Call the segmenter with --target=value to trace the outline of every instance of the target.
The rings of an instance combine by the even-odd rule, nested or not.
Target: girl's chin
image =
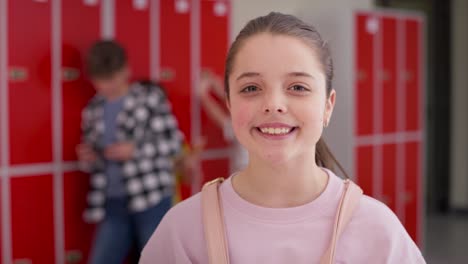
[[[292,160],[292,157],[286,153],[282,152],[284,153],[261,153],[260,159],[265,163],[266,163],[273,167],[279,167],[285,165]]]

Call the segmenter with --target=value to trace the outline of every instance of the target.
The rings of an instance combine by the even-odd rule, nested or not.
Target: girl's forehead
[[[240,71],[273,71],[280,72],[284,71],[311,72],[321,71],[320,62],[318,61],[316,52],[311,45],[298,37],[282,35],[273,35],[269,33],[261,33],[246,39],[236,55],[234,62],[233,73]]]

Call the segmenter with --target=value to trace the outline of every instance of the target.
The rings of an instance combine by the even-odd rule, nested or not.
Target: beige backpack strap
[[[209,264],[229,264],[229,256],[223,214],[218,191],[219,185],[223,182],[224,178],[218,178],[205,184],[202,189],[202,206],[204,230],[209,262]]]
[[[354,210],[359,203],[361,197],[363,193],[362,189],[349,179],[348,178],[345,182],[344,191],[339,204],[337,212],[335,218],[334,228],[331,241],[329,246],[327,250],[323,256],[320,263],[323,264],[330,264],[334,263],[334,258],[336,246],[337,241],[341,234],[344,229],[350,220],[353,214]]]

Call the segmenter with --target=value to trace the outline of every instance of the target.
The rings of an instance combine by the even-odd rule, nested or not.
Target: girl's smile
[[[275,122],[276,123],[263,123],[255,128],[258,133],[263,137],[267,139],[276,140],[280,140],[288,138],[292,136],[296,131],[297,133],[297,126],[292,126],[287,124]]]

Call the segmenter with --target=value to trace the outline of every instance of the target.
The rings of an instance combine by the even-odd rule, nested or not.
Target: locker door
[[[160,1],[159,24],[160,33],[159,37],[160,47],[160,62],[161,72],[159,73],[161,83],[167,92],[168,96],[174,107],[172,109],[178,120],[180,128],[185,135],[187,140],[191,143],[191,91],[192,87],[191,78],[191,43],[190,28],[191,10],[190,1],[186,0],[166,0]]]
[[[374,192],[373,183],[374,153],[372,144],[368,146],[358,146],[355,151],[356,165],[356,173],[357,183],[363,190],[366,195],[372,196],[373,192]]]
[[[405,33],[406,61],[404,77],[405,81],[406,101],[406,116],[405,131],[417,131],[421,130],[421,102],[422,98],[421,87],[421,57],[420,57],[422,46],[421,42],[422,38],[421,31],[422,33],[421,22],[415,19],[407,19],[405,22]]]
[[[95,226],[84,222],[82,218],[82,214],[86,206],[86,198],[88,187],[89,175],[79,172],[69,172],[64,174],[64,198],[65,204],[64,208],[65,246],[66,253],[65,254],[67,260],[71,263],[86,263],[92,243]]]
[[[374,120],[373,102],[374,100],[374,62],[374,54],[376,34],[378,32],[379,22],[378,18],[368,14],[358,14],[355,18],[355,24],[356,48],[355,52],[356,56],[356,66],[357,72],[355,73],[356,79],[356,111],[356,136],[373,134]]]
[[[51,74],[50,29],[51,25],[50,12],[50,1],[16,0],[9,0],[8,5],[8,45],[9,49],[8,53],[9,93],[9,126],[10,160],[12,164],[47,162],[52,162],[51,113]]]
[[[382,106],[383,113],[382,120],[384,121],[382,125],[383,133],[392,133],[396,132],[396,118],[397,100],[396,96],[397,92],[396,82],[397,64],[397,21],[395,17],[389,16],[385,16],[381,18],[382,30],[378,33],[382,34],[382,48],[381,52],[382,60],[382,68],[380,72],[382,84],[382,95],[383,99]]]
[[[150,75],[149,72],[150,53],[149,38],[150,34],[149,19],[149,0],[128,0],[124,1],[115,1],[115,24],[116,40],[126,48],[129,61],[133,76],[136,79],[148,79]]]
[[[380,51],[382,60],[379,72],[379,76],[381,83],[382,90],[381,107],[382,133],[391,135],[389,144],[383,144],[382,149],[382,199],[380,199],[396,213],[396,183],[397,179],[396,148],[396,142],[390,142],[396,140],[395,134],[397,127],[397,48],[397,20],[394,15],[389,14],[381,16],[381,29],[378,34],[381,34],[381,47]]]
[[[4,127],[2,117],[6,109],[4,102],[8,100],[3,97],[3,93],[7,88],[7,80],[3,76],[8,76],[3,68],[6,67],[6,63],[7,56],[4,56],[8,53],[3,53],[6,47],[3,45],[7,44],[5,35],[6,36],[7,32],[3,30],[4,27],[3,20],[7,15],[8,10],[3,10],[2,11],[0,7],[0,197],[3,197],[3,184],[8,182],[7,175],[3,175],[3,167],[5,164],[3,153],[3,144],[8,144],[8,142],[4,142],[3,137],[6,131],[6,127]],[[0,237],[3,238],[3,233],[2,231],[5,224],[3,220],[3,209],[4,211],[3,205],[6,201],[2,198],[0,198]],[[0,258],[0,264],[3,260],[3,239],[0,239]]]
[[[422,30],[422,23],[415,18],[410,18],[405,20],[405,35],[406,61],[404,77],[405,81],[406,111],[406,120],[404,128],[407,132],[423,132],[422,121],[422,102],[423,98],[421,78]],[[421,239],[420,228],[423,209],[422,194],[422,147],[422,138],[414,142],[407,142],[405,149],[406,168],[405,183],[405,225],[409,233],[417,243],[421,243]]]
[[[392,211],[396,212],[396,172],[397,174],[396,167],[396,144],[392,143],[393,144],[384,144],[382,148],[382,156],[383,161],[382,166],[382,173],[383,195],[382,200]]]
[[[202,169],[204,177],[204,182],[209,181],[219,177],[223,177],[225,178],[229,176],[229,168],[230,164],[229,163],[229,159],[223,158],[222,159],[218,159],[204,160],[202,163]]]
[[[366,194],[371,196],[375,193],[374,183],[375,151],[372,142],[359,143],[361,138],[367,136],[372,136],[374,132],[374,113],[373,109],[374,103],[374,82],[375,84],[374,69],[376,37],[379,26],[379,19],[367,13],[357,13],[354,18],[356,43],[355,44],[356,63],[355,68],[357,69],[355,83],[355,132],[357,144],[355,151],[355,155],[356,169],[355,173],[357,182]]]
[[[76,160],[75,147],[80,141],[80,133],[81,111],[95,92],[85,75],[85,55],[91,44],[100,38],[100,1],[68,0],[62,2],[62,56],[63,132],[63,160],[68,161]],[[65,248],[65,258],[68,263],[86,263],[91,243],[94,225],[85,224],[82,219],[82,214],[85,206],[88,187],[88,176],[78,172],[70,172],[63,175],[64,214]],[[80,28],[79,33],[74,29]]]
[[[10,179],[11,197],[11,217],[13,262],[23,260],[23,263],[55,263],[54,252],[54,229],[53,206],[53,184],[52,175],[36,175],[34,176],[16,176]]]
[[[80,141],[80,132],[81,112],[88,101],[95,93],[94,89],[85,77],[85,56],[91,44],[100,38],[100,8],[97,0],[94,2],[81,0],[68,0],[62,2],[62,91],[63,99],[62,103],[63,115],[63,160],[70,161],[76,160],[75,147]]]
[[[167,93],[169,99],[173,106],[172,111],[176,116],[179,123],[179,127],[184,134],[188,142],[192,141],[191,135],[192,125],[191,119],[192,105],[192,99],[191,95],[192,91],[191,70],[191,23],[190,25],[192,9],[191,2],[187,0],[165,0],[160,2],[159,17],[159,42],[160,68],[159,77],[162,85]],[[182,185],[180,189],[182,199],[187,198],[191,194],[190,186],[186,185]]]
[[[201,0],[201,65],[202,69],[209,69],[222,78],[224,75],[224,65],[228,47],[228,41],[229,11],[230,7],[229,2],[220,0],[216,1],[206,0]],[[202,135],[207,138],[207,149],[214,148],[218,148],[227,147],[226,141],[225,143],[222,129],[206,115],[206,113],[202,110]],[[223,107],[226,103],[221,99],[220,103]]]
[[[406,163],[405,176],[406,181],[405,184],[404,198],[405,206],[405,227],[409,234],[416,243],[421,243],[420,224],[421,226],[421,216],[422,208],[420,208],[422,195],[421,190],[421,164],[421,147],[420,142],[409,142],[405,144],[405,165]]]

